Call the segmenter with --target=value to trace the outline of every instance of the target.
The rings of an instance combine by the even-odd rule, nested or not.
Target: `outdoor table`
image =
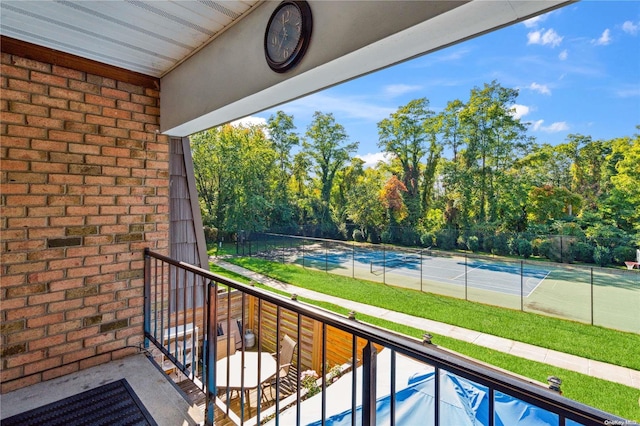
[[[240,391],[245,390],[247,403],[250,409],[250,401],[249,394],[251,389],[257,389],[260,385],[273,377],[276,373],[277,368],[276,361],[273,356],[265,352],[244,352],[240,351],[228,357],[220,359],[216,363],[216,388],[227,388],[231,391],[236,390]],[[244,353],[244,379],[242,376],[242,359]],[[227,380],[227,371],[229,371],[229,380]],[[260,371],[258,375],[258,366],[260,366]]]

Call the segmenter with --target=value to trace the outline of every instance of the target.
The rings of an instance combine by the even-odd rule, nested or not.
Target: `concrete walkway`
[[[221,267],[242,275],[257,282],[288,293],[314,300],[329,302],[360,313],[380,318],[400,324],[407,325],[427,332],[439,334],[523,358],[544,363],[598,378],[640,389],[640,371],[609,364],[580,357],[467,329],[447,324],[413,316],[328,295],[284,283],[213,257],[209,260]]]

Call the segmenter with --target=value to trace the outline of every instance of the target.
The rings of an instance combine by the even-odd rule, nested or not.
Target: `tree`
[[[288,184],[291,179],[292,170],[291,151],[293,147],[299,145],[299,138],[295,131],[295,127],[292,116],[286,114],[282,111],[277,111],[276,115],[269,117],[267,124],[270,140],[272,141],[275,152],[275,163],[278,171],[273,190],[275,197],[273,201],[273,212],[271,218],[271,226],[288,226],[292,225],[294,213],[291,203]]]
[[[230,147],[223,146],[220,136],[221,128],[214,128],[192,135],[190,139],[194,168],[194,174],[196,186],[199,196],[203,219],[205,224],[221,230],[224,219],[224,208],[231,192],[226,190],[229,184],[228,177],[224,165],[224,159]]]
[[[225,207],[224,229],[233,231],[248,230],[264,230],[268,225],[272,204],[273,194],[267,189],[272,187],[275,154],[272,143],[265,137],[262,126],[234,127],[226,124],[222,129],[221,135],[223,140],[228,140],[225,144],[232,146],[225,160],[225,169],[229,174],[229,179],[232,183],[228,189],[231,195]]]
[[[259,126],[239,127],[226,125],[196,134],[191,137],[196,185],[202,201],[206,222],[224,232],[235,232],[240,229],[251,230],[264,230],[270,216],[272,193],[267,189],[272,187],[275,153],[271,143],[264,135],[263,129]]]
[[[336,175],[331,201],[333,216],[336,222],[341,226],[346,226],[349,219],[347,211],[349,202],[348,199],[348,193],[353,187],[357,186],[364,174],[364,166],[365,162],[360,158],[355,157],[351,159],[350,164],[341,169]]]
[[[374,168],[370,168],[363,171],[354,184],[347,189],[345,210],[348,219],[358,226],[361,234],[365,240],[373,242],[378,240],[376,237],[383,228],[385,209],[381,201],[382,173]]]
[[[550,185],[532,188],[529,194],[527,202],[528,208],[528,217],[532,222],[541,223],[549,223],[567,216],[569,212],[569,206],[576,206],[580,204],[580,197],[572,193],[565,188],[557,188]]]
[[[473,177],[470,181],[474,183],[474,209],[478,211],[478,220],[486,223],[497,220],[498,205],[496,202],[499,198],[502,191],[510,190],[501,180],[502,175],[512,166],[514,160],[525,152],[528,140],[525,133],[526,128],[518,119],[514,118],[513,106],[518,95],[518,90],[506,88],[494,81],[481,87],[472,89],[469,101],[465,104],[465,108],[460,113],[460,118],[465,130],[465,138],[467,142],[467,148],[464,153],[466,166]]]
[[[408,226],[414,226],[422,215],[422,209],[420,197],[420,163],[426,152],[425,144],[427,140],[426,122],[434,113],[428,108],[429,102],[425,97],[411,101],[400,108],[388,118],[384,119],[378,123],[379,141],[377,145],[385,151],[394,155],[401,165],[401,179],[406,189],[406,203],[408,210]]]
[[[605,157],[611,153],[610,143],[605,141],[593,141],[590,136],[571,134],[568,137],[568,145],[574,148],[574,163],[572,168],[574,185],[574,191],[580,193],[585,201],[585,205],[592,209],[598,209],[598,201],[601,194],[602,172],[602,167],[605,163]]]
[[[630,233],[635,232],[640,234],[640,135],[636,134],[634,138],[622,138],[614,139],[611,144],[611,152],[606,158],[606,173],[603,177],[605,183],[609,182],[605,196],[603,200],[601,209],[622,229]]]
[[[317,111],[305,134],[306,138],[303,143],[304,154],[312,160],[320,191],[320,202],[316,212],[318,221],[322,226],[323,230],[327,230],[330,225],[330,199],[336,174],[350,160],[350,154],[356,151],[358,143],[347,143],[348,137],[343,126],[335,122],[333,114],[324,114]]]
[[[384,207],[386,208],[389,222],[389,231],[391,236],[390,241],[397,241],[398,237],[397,229],[397,225],[403,221],[408,214],[408,210],[403,199],[403,195],[408,192],[406,187],[403,182],[398,179],[396,175],[392,175],[385,184],[381,192],[380,198]]]

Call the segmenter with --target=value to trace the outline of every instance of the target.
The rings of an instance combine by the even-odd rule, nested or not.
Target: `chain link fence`
[[[481,303],[563,318],[640,334],[640,270],[563,264],[546,261],[488,256],[440,250],[431,247],[411,248],[382,243],[377,244],[268,233],[252,233],[250,238],[238,239],[236,249],[237,255],[258,257],[280,263],[287,263],[354,278],[444,295]]]

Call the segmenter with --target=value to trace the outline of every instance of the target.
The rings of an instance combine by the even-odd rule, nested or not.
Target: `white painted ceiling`
[[[0,0],[0,34],[6,36],[155,77],[163,76],[222,32],[251,11],[261,0],[179,0],[175,1],[161,0],[112,0],[58,1]]]

